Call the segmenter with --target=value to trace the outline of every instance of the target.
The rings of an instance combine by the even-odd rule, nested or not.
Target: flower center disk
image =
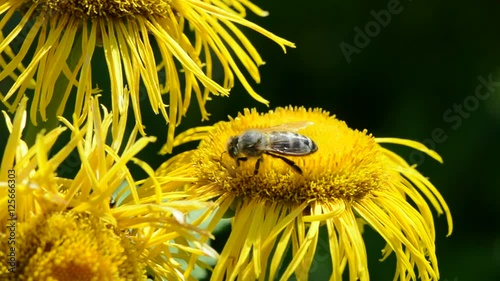
[[[166,16],[171,8],[170,6],[171,0],[84,0],[32,0],[30,1],[25,1],[27,6],[35,4],[43,11],[50,15],[59,14],[63,14],[70,15],[82,18],[109,17],[121,17],[139,15],[155,15]]]
[[[203,140],[193,158],[198,177],[218,184],[226,192],[233,192],[236,196],[258,198],[281,202],[300,203],[313,200],[330,201],[337,199],[355,200],[363,198],[372,191],[386,185],[389,177],[385,168],[387,161],[380,146],[376,142],[374,138],[365,131],[352,130],[343,122],[318,109],[290,108],[278,108],[265,114],[259,114],[255,111],[246,110],[243,114],[228,122],[219,122],[209,133],[207,138]],[[265,133],[270,131],[269,127],[305,121],[312,124],[296,132],[313,140],[318,147],[318,151],[308,155],[298,156],[282,155],[300,167],[303,173],[298,173],[291,166],[280,159],[263,153],[257,174],[254,174],[257,157],[248,157],[247,161],[238,162],[229,156],[227,146],[228,140],[232,137],[238,136],[250,129],[266,129]]]

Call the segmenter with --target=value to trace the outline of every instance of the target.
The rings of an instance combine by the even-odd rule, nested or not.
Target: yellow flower
[[[256,82],[260,81],[258,66],[265,63],[248,39],[239,29],[238,25],[250,28],[275,41],[285,50],[285,46],[294,47],[293,43],[287,41],[244,19],[247,8],[261,17],[269,14],[248,1],[148,0],[37,1],[31,0],[0,0],[0,14],[2,18],[0,37],[0,82],[9,76],[12,80],[12,86],[6,94],[0,96],[12,113],[28,88],[34,88],[30,118],[35,125],[40,117],[45,121],[50,114],[61,116],[73,88],[76,87],[75,114],[81,114],[88,102],[90,90],[94,85],[91,67],[95,62],[94,56],[102,50],[95,47],[102,46],[111,85],[112,101],[112,111],[116,113],[123,110],[124,100],[131,98],[138,130],[144,135],[139,105],[140,93],[146,92],[154,113],[161,113],[169,123],[168,152],[174,135],[174,129],[188,109],[193,91],[199,104],[204,119],[208,117],[205,107],[210,93],[227,95],[234,82],[235,75],[251,96],[263,103],[268,103],[254,91],[244,76],[242,66]],[[222,81],[216,82],[212,79],[219,63],[224,73]],[[14,23],[15,27],[7,33],[4,25],[8,22]],[[168,111],[161,95],[168,93]],[[114,124],[118,123],[119,116],[115,113]],[[125,84],[131,92],[124,91]],[[58,91],[53,91],[54,87],[58,87]]]
[[[247,110],[242,114],[228,122],[220,122],[209,128],[192,129],[178,136],[175,145],[194,140],[201,139],[198,149],[179,156],[177,165],[164,165],[157,173],[162,176],[190,177],[193,182],[189,188],[198,194],[195,198],[206,200],[214,199],[218,207],[210,209],[200,220],[211,219],[209,230],[213,229],[221,217],[228,211],[234,211],[231,233],[213,272],[212,280],[276,280],[287,280],[294,275],[299,280],[306,280],[318,245],[320,227],[325,225],[328,232],[328,244],[333,269],[330,280],[341,280],[346,266],[351,280],[369,280],[366,251],[362,235],[362,227],[366,223],[379,233],[388,243],[383,252],[383,258],[394,252],[397,259],[395,280],[416,280],[418,275],[422,280],[436,280],[440,277],[435,251],[435,234],[433,216],[427,201],[436,209],[438,214],[446,213],[450,235],[452,230],[452,219],[447,205],[432,183],[396,154],[380,146],[380,143],[392,143],[405,145],[424,152],[441,162],[439,155],[419,143],[408,140],[388,138],[375,138],[365,131],[352,130],[343,122],[319,109],[289,108],[277,108],[265,114]],[[270,131],[292,127],[317,145],[317,151],[311,150],[311,154],[302,156],[284,155],[288,161],[264,153],[257,171],[256,166],[259,157],[248,157],[247,161],[237,161],[230,157],[233,153],[227,146],[229,139],[253,128],[260,129],[278,126]],[[285,252],[291,250],[293,259],[289,264],[283,264]],[[265,147],[260,143],[250,147],[250,152]]]
[[[36,280],[146,280],[146,273],[144,261],[137,257],[138,249],[124,233],[117,232],[116,229],[95,217],[89,216],[82,213],[64,212],[62,213],[53,213],[47,216],[36,216],[26,222],[19,224],[16,235],[17,255],[19,263],[19,268],[16,273],[23,271],[17,277],[13,274],[0,273],[3,278],[10,280],[26,280],[30,277]],[[3,259],[7,253],[1,251]],[[2,239],[5,240],[5,236],[2,232]]]
[[[0,213],[0,279],[23,280],[72,280],[77,275],[83,280],[145,280],[148,275],[173,280],[181,279],[194,280],[191,274],[195,266],[207,267],[194,258],[203,255],[215,255],[200,239],[211,235],[187,223],[186,216],[193,212],[207,207],[207,203],[186,200],[188,193],[161,187],[155,178],[151,177],[146,181],[135,181],[128,168],[131,164],[139,165],[149,176],[155,173],[149,165],[135,157],[149,142],[154,141],[154,137],[144,137],[137,139],[137,128],[125,136],[126,113],[121,117],[117,135],[109,136],[113,116],[103,107],[101,112],[97,99],[91,99],[84,121],[75,115],[73,124],[61,117],[64,126],[38,135],[34,147],[29,147],[20,139],[26,119],[27,98],[23,98],[13,120],[4,112],[10,134],[3,156],[0,169],[0,209],[6,211]],[[60,150],[55,147],[56,141],[64,141],[64,131],[72,132],[70,138]],[[57,174],[63,171],[75,177],[62,178]],[[75,155],[79,163],[74,165]],[[67,164],[68,158],[73,164]]]

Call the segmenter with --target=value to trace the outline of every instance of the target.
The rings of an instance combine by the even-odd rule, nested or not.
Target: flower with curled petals
[[[135,157],[148,143],[154,141],[153,137],[138,137],[137,128],[127,135],[125,130],[126,114],[120,120],[119,133],[110,139],[112,113],[99,106],[97,99],[91,98],[85,120],[75,117],[73,123],[61,117],[63,126],[38,134],[34,146],[30,147],[21,138],[26,121],[27,98],[22,101],[12,121],[4,111],[10,135],[1,159],[0,174],[0,209],[7,211],[0,213],[0,280],[145,280],[149,277],[168,280],[196,280],[192,273],[195,266],[208,267],[193,257],[217,255],[201,241],[201,237],[209,237],[210,233],[188,223],[187,216],[192,212],[206,208],[209,204],[186,199],[189,194],[159,186],[151,166]],[[127,167],[132,164],[138,165],[150,176],[147,181],[136,181]],[[67,132],[70,137],[60,150],[56,144]],[[72,171],[73,177],[63,177],[59,174],[62,168]],[[73,161],[76,154],[79,163],[65,168],[67,158]]]
[[[175,129],[186,112],[193,94],[197,99],[203,118],[209,117],[204,106],[212,93],[227,95],[234,84],[236,77],[250,94],[259,101],[267,104],[266,100],[255,92],[245,76],[245,70],[256,82],[260,81],[258,66],[265,64],[258,52],[239,27],[243,26],[258,32],[278,43],[284,49],[295,45],[245,19],[247,9],[262,17],[268,14],[249,1],[149,0],[92,0],[84,1],[50,0],[0,0],[0,82],[10,78],[11,86],[7,93],[1,93],[0,97],[12,113],[25,93],[33,97],[29,118],[35,124],[41,120],[50,122],[63,114],[68,99],[75,103],[74,112],[78,115],[84,114],[91,92],[97,81],[92,69],[100,56],[104,57],[109,77],[112,111],[116,113],[122,112],[126,100],[131,100],[139,131],[145,135],[139,104],[143,94],[147,95],[150,105],[156,114],[161,113],[169,124],[166,152],[170,151]],[[213,80],[220,65],[223,73],[221,81]],[[119,115],[114,114],[113,124],[117,126]]]
[[[319,109],[288,107],[262,114],[248,110],[227,122],[220,122],[211,127],[195,128],[182,133],[176,138],[175,145],[194,140],[201,140],[197,149],[177,156],[157,171],[158,177],[175,178],[189,178],[191,182],[187,188],[185,182],[178,183],[197,194],[194,198],[215,201],[217,207],[210,208],[196,223],[209,219],[209,230],[213,228],[225,214],[234,212],[231,232],[212,274],[211,280],[288,280],[292,277],[306,281],[318,246],[320,227],[326,226],[332,270],[329,280],[341,281],[348,266],[349,280],[369,280],[369,274],[366,249],[362,234],[363,224],[371,227],[388,243],[383,252],[383,260],[393,252],[397,261],[395,280],[439,280],[439,273],[435,249],[434,221],[431,206],[440,214],[446,214],[451,235],[452,219],[445,201],[431,182],[399,156],[379,144],[386,143],[401,144],[421,151],[441,162],[439,155],[416,141],[392,138],[376,138],[364,131],[350,129],[345,123]],[[261,139],[255,138],[255,144],[247,143],[251,149],[267,149],[271,152],[274,144],[268,141],[269,127],[282,128],[286,125],[305,121],[309,124],[296,132],[314,141],[319,150],[307,155],[280,154],[288,161],[263,153],[262,158],[249,156],[246,161],[235,161],[228,152],[228,140],[250,129],[259,130],[265,135]],[[284,258],[286,251],[291,251],[292,260],[285,263]],[[260,161],[257,172],[256,161]]]

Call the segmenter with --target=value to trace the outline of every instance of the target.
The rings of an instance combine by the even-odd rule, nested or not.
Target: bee
[[[250,129],[244,132],[240,135],[229,138],[227,145],[227,150],[230,157],[236,160],[237,167],[241,161],[246,161],[250,158],[257,158],[254,171],[254,176],[258,173],[260,165],[263,160],[264,154],[280,159],[290,166],[297,173],[302,174],[302,169],[293,161],[284,156],[303,156],[311,154],[317,151],[318,147],[312,139],[303,135],[296,133],[299,129],[302,129],[314,123],[312,122],[293,122],[267,128],[263,129]]]

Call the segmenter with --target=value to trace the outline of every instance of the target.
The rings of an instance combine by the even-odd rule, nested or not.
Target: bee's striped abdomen
[[[271,132],[270,135],[270,140],[268,146],[266,150],[276,152],[285,155],[307,155],[312,153],[316,151],[317,147],[315,143],[309,138],[303,135],[293,132]]]

